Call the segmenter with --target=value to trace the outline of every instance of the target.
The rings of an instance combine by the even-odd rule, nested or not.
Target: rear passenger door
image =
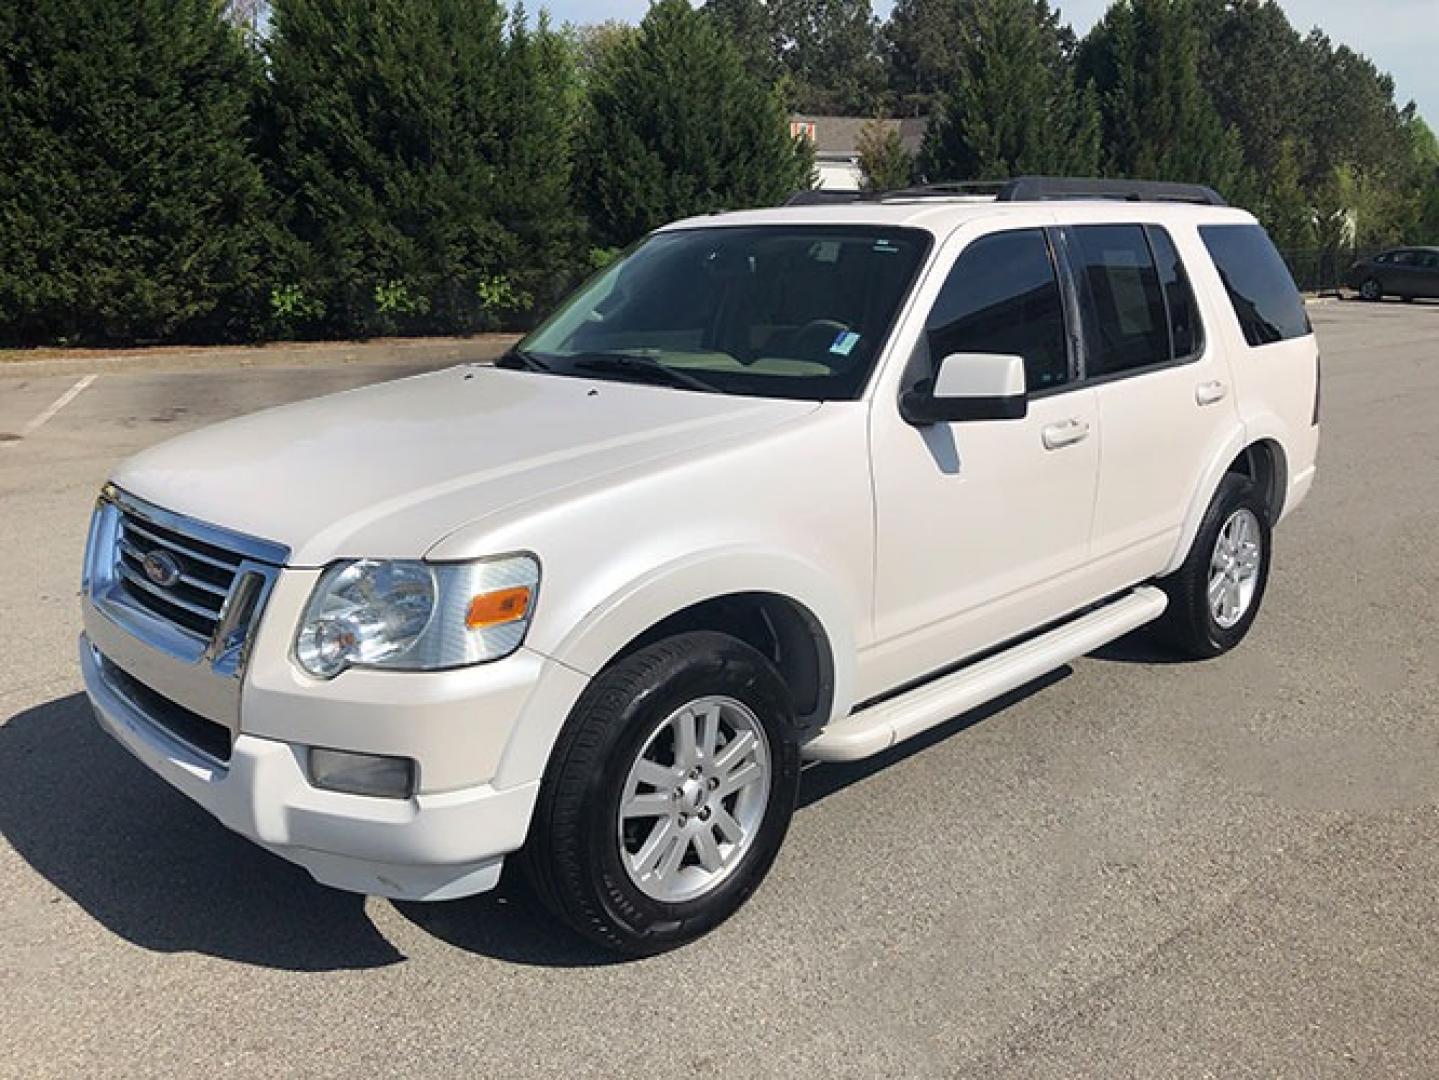
[[[1239,425],[1230,376],[1223,354],[1206,333],[1184,263],[1171,233],[1156,224],[1073,225],[1064,231],[1067,258],[1078,285],[1085,324],[1084,381],[1095,389],[1100,433],[1100,468],[1091,550],[1097,589],[1113,591],[1158,573],[1171,555],[1192,497],[1205,469]]]

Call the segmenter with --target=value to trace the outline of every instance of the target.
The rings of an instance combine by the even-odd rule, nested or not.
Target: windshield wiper
[[[706,392],[716,392],[718,388],[707,381],[683,371],[668,367],[649,357],[633,354],[600,352],[577,354],[563,357],[577,370],[606,374],[612,374],[631,377],[638,381]]]
[[[495,366],[509,370],[552,371],[551,367],[531,353],[517,347],[512,347],[495,361]]]

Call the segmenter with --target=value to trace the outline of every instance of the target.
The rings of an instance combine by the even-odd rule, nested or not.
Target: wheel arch
[[[650,572],[589,608],[562,640],[542,652],[552,660],[588,680],[633,651],[672,633],[702,629],[729,633],[771,657],[796,696],[796,715],[802,728],[816,730],[853,705],[856,608],[820,570],[786,553],[734,549],[694,556]],[[536,779],[541,774],[570,710],[527,710],[523,734],[511,742],[500,770],[505,783]]]
[[[1262,438],[1250,443],[1229,465],[1225,471],[1248,476],[1260,490],[1268,510],[1271,525],[1277,523],[1284,512],[1289,479],[1288,459],[1281,444],[1273,438]]]
[[[827,631],[813,612],[790,596],[772,592],[750,591],[720,595],[702,600],[675,612],[634,637],[617,651],[608,663],[613,663],[661,639],[688,631],[709,630],[734,636],[765,655],[777,668],[791,691],[798,723],[802,728],[817,729],[829,720],[835,696],[835,662]]]
[[[1288,456],[1276,431],[1257,426],[1249,437],[1239,432],[1215,455],[1188,509],[1175,549],[1160,576],[1173,572],[1183,563],[1196,536],[1206,510],[1225,475],[1235,473],[1247,476],[1259,486],[1269,511],[1270,525],[1277,524],[1284,512],[1289,480]]]

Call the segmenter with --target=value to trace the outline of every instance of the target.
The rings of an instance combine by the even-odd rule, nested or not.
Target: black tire
[[[799,789],[800,755],[790,696],[781,676],[763,655],[737,639],[715,632],[691,632],[664,639],[632,654],[597,676],[578,701],[551,753],[522,860],[538,896],[553,913],[584,936],[610,950],[633,956],[652,955],[691,941],[718,925],[742,906],[764,879],[787,832]],[[735,699],[755,714],[767,739],[771,773],[769,792],[759,827],[735,866],[706,894],[677,903],[660,902],[638,888],[623,864],[616,817],[629,771],[656,726],[688,702],[714,694]]]
[[[1371,277],[1362,282],[1359,292],[1362,299],[1371,302],[1378,302],[1382,300],[1383,296],[1382,284],[1376,279]]]
[[[1250,478],[1231,473],[1224,476],[1202,521],[1189,553],[1179,569],[1159,582],[1169,598],[1169,604],[1155,629],[1168,645],[1186,657],[1204,659],[1218,656],[1235,647],[1248,633],[1262,604],[1270,568],[1272,527],[1266,502]],[[1251,511],[1258,524],[1260,548],[1258,569],[1252,597],[1241,618],[1230,627],[1223,627],[1212,611],[1208,595],[1212,561],[1222,527],[1241,508]]]

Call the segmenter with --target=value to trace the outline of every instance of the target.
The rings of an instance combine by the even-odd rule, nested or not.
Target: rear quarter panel
[[[1198,500],[1197,514],[1202,514],[1210,493],[1235,455],[1246,446],[1269,439],[1281,449],[1281,518],[1296,506],[1312,479],[1317,455],[1319,428],[1313,422],[1318,365],[1318,343],[1314,334],[1255,347],[1248,345],[1221,277],[1210,258],[1199,257],[1191,263],[1191,273],[1203,295],[1209,332],[1217,338],[1227,357],[1243,437],[1224,447],[1210,466],[1207,489]],[[1170,568],[1182,561],[1198,521],[1193,511]]]

